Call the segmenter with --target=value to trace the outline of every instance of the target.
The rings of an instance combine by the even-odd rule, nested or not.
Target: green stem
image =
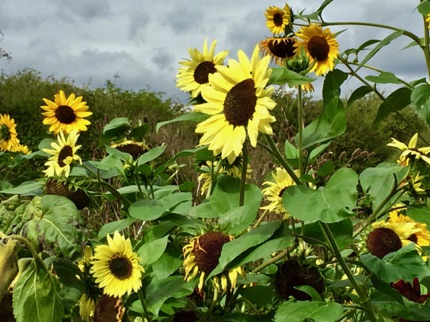
[[[303,153],[303,107],[302,92],[302,88],[300,84],[298,87],[298,99],[297,103],[298,111],[297,121],[298,135],[298,140],[297,145],[299,156],[299,170],[300,176],[302,176],[304,172]]]
[[[141,303],[143,310],[142,316],[142,320],[145,321],[151,322],[152,320],[147,309],[146,305],[146,301],[145,301],[143,293],[141,289],[139,289],[138,292],[139,299]]]
[[[377,322],[378,320],[372,305],[368,298],[367,294],[363,289],[358,283],[354,276],[349,267],[342,256],[335,239],[327,223],[319,221],[319,223],[325,238],[330,246],[334,256],[335,256],[338,261],[344,272],[347,276],[357,293],[363,305],[363,308],[366,312],[370,321]]]
[[[424,20],[426,20],[426,17],[423,17],[424,23],[424,44],[422,44],[421,48],[422,48],[426,63],[428,77],[430,78],[430,58],[429,39],[429,32],[428,23]]]
[[[44,270],[48,273],[52,280],[52,278],[53,278],[51,274],[49,269],[46,264],[43,260],[38,254],[31,243],[25,238],[19,235],[10,235],[6,237],[9,238],[10,238],[18,241],[24,244],[24,245],[30,252],[33,258],[40,263]]]
[[[287,162],[282,156],[276,146],[271,136],[266,134],[264,134],[264,135],[269,146],[272,154],[284,168],[288,173],[297,185],[301,185],[303,184],[297,176],[294,171]]]
[[[264,269],[266,267],[276,262],[284,257],[296,248],[299,244],[296,240],[294,243],[277,255],[270,259],[266,261],[253,270],[252,273],[257,273]]]
[[[245,143],[243,146],[242,155],[243,159],[242,164],[241,174],[240,193],[239,206],[243,206],[244,205],[245,197],[245,190],[246,180],[248,161],[248,155],[247,146]]]

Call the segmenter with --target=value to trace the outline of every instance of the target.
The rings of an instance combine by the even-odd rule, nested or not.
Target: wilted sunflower
[[[265,14],[266,20],[266,25],[269,30],[274,34],[281,34],[285,32],[285,28],[290,25],[291,21],[291,9],[286,3],[283,9],[276,6],[269,6],[266,10]]]
[[[192,238],[190,242],[183,247],[184,261],[183,265],[185,270],[185,280],[190,281],[196,277],[200,273],[198,288],[200,292],[203,288],[205,277],[209,275],[218,264],[223,245],[227,243],[233,239],[233,237],[219,232],[210,232],[205,234]],[[245,271],[241,266],[227,271],[225,271],[218,275],[213,277],[215,287],[220,291],[226,291],[228,288],[233,289],[236,287],[238,276],[245,277]]]
[[[40,107],[47,112],[42,113],[45,117],[42,124],[50,125],[49,131],[58,134],[61,130],[66,134],[70,133],[72,130],[87,131],[87,125],[92,124],[87,120],[85,118],[93,114],[87,110],[89,109],[85,101],[82,101],[82,96],[75,98],[75,94],[71,94],[67,99],[62,89],[59,93],[54,95],[54,101],[43,98],[46,105]]]
[[[418,138],[418,133],[415,133],[409,142],[408,145],[393,138],[391,142],[386,145],[389,146],[394,147],[403,151],[399,158],[399,163],[405,166],[409,165],[410,161],[418,160],[422,160],[430,165],[430,158],[426,156],[430,151],[430,147],[415,148],[417,144]]]
[[[216,40],[213,41],[209,50],[207,47],[207,39],[205,39],[203,47],[203,52],[201,52],[195,48],[189,48],[189,53],[192,60],[188,60],[179,62],[182,66],[176,76],[177,80],[177,87],[186,92],[190,92],[193,99],[200,94],[203,87],[208,86],[209,76],[217,71],[217,66],[222,66],[225,58],[228,54],[228,51],[223,51],[215,55],[215,49],[217,42]]]
[[[284,168],[277,167],[275,171],[272,174],[273,181],[267,181],[262,184],[266,187],[262,190],[264,198],[270,203],[260,209],[267,210],[273,212],[277,214],[284,214],[289,215],[286,211],[283,205],[283,199],[282,197],[284,192],[287,187],[296,185],[295,182]],[[295,173],[299,176],[299,172],[296,169]]]
[[[208,145],[209,150],[213,151],[215,155],[221,154],[222,159],[227,158],[231,164],[242,153],[243,145],[248,135],[251,146],[256,147],[259,132],[273,134],[270,123],[274,122],[275,118],[269,112],[277,104],[270,98],[275,88],[271,87],[266,88],[271,72],[268,68],[270,57],[260,59],[258,44],[254,50],[250,61],[243,51],[238,52],[238,61],[230,59],[227,66],[218,66],[218,72],[209,76],[210,86],[203,88],[202,95],[206,103],[195,105],[193,110],[211,115],[208,119],[198,124],[196,128],[196,133],[203,133],[199,145]]]
[[[300,52],[302,47],[305,49],[306,54],[309,58],[311,67],[310,71],[315,71],[316,75],[320,76],[334,69],[334,61],[337,57],[339,52],[338,43],[334,35],[331,33],[329,27],[323,30],[321,26],[317,24],[312,24],[309,26],[304,26],[295,34],[300,39],[296,45],[296,53]]]
[[[68,177],[70,173],[72,164],[75,162],[83,163],[81,159],[76,153],[81,146],[82,145],[76,145],[79,136],[78,131],[72,130],[66,139],[62,131],[60,131],[57,137],[57,142],[50,143],[53,149],[43,149],[43,151],[51,155],[50,159],[44,164],[49,168],[44,171],[46,176],[50,177],[57,176],[63,176]]]
[[[0,151],[12,151],[19,147],[19,141],[17,137],[16,126],[14,119],[7,114],[0,114]]]
[[[120,297],[127,293],[130,294],[139,290],[142,284],[141,277],[144,271],[143,267],[139,264],[140,258],[133,252],[130,239],[126,239],[116,230],[112,239],[108,234],[107,239],[108,245],[100,245],[95,248],[95,254],[92,263],[91,271],[96,280],[95,281],[103,289],[103,293],[115,297]]]
[[[295,49],[296,37],[270,37],[263,40],[259,43],[261,53],[265,56],[270,56],[273,61],[277,64],[281,66],[285,66],[286,59],[292,58],[295,54]]]

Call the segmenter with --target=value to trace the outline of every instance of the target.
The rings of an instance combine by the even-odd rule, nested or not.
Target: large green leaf
[[[98,238],[101,239],[106,238],[107,235],[113,233],[118,230],[119,231],[120,231],[128,227],[136,221],[136,219],[131,217],[130,217],[116,221],[110,222],[106,224],[101,227],[98,233]]]
[[[165,145],[161,145],[163,146],[158,146],[141,155],[138,160],[137,164],[140,165],[147,163],[154,160],[163,154],[167,146]]]
[[[260,189],[256,186],[251,184],[245,184],[245,195],[244,206],[239,207],[240,183],[239,179],[226,175],[219,178],[212,194],[206,201],[191,209],[190,214],[195,218],[217,218],[222,217],[219,222],[225,225],[225,231],[232,234],[236,234],[249,226],[251,222],[255,219],[259,209],[262,196]]]
[[[373,204],[373,208],[375,209],[381,205],[392,192],[396,185],[404,179],[408,172],[408,168],[399,166],[399,165],[392,163],[380,163],[377,167],[365,169],[359,176],[359,180],[364,192],[368,194]],[[387,203],[387,207],[389,207],[390,203]]]
[[[375,83],[388,84],[402,84],[402,83],[393,73],[389,72],[381,72],[380,74],[376,76],[374,75],[369,75],[365,77],[367,80]]]
[[[141,260],[141,265],[146,266],[152,264],[160,258],[164,252],[167,246],[169,236],[167,235],[163,237],[143,244],[136,251],[139,256]]]
[[[346,129],[346,112],[340,97],[340,87],[347,78],[348,74],[339,70],[335,70],[328,73],[324,80],[323,91],[323,97],[324,109],[321,115],[303,129],[303,147],[308,148],[321,143],[325,143],[343,134]],[[296,143],[298,139],[298,136],[296,136]]]
[[[413,242],[395,252],[389,253],[382,259],[379,258],[370,254],[364,254],[360,256],[360,259],[365,266],[381,280],[388,283],[394,282],[399,280],[412,281],[416,276],[420,279],[425,276],[430,276],[430,270],[417,251]]]
[[[305,76],[291,70],[285,68],[281,68],[279,67],[277,68],[272,68],[272,72],[268,83],[274,85],[283,85],[288,84],[289,87],[310,83],[315,80],[315,79]]]
[[[284,321],[293,322],[313,321],[324,322],[335,322],[341,317],[343,312],[343,308],[341,304],[332,302],[328,303],[324,302],[312,301],[301,301],[293,302],[289,301],[280,305],[276,312],[275,318],[275,322],[286,322]]]
[[[208,278],[223,272],[230,263],[239,256],[244,254],[251,248],[264,242],[270,238],[280,226],[281,222],[274,221],[269,223],[264,224],[249,232],[236,239],[224,244],[219,261],[218,265],[214,269],[209,275]]]
[[[333,235],[340,250],[342,250],[349,245],[350,245],[353,239],[353,224],[350,218],[337,222],[328,224],[329,227]],[[320,224],[316,222],[304,225],[304,235],[303,239],[307,242],[311,244],[320,244],[325,242],[324,232],[323,234]]]
[[[347,106],[350,106],[352,103],[368,94],[374,90],[370,87],[365,85],[364,86],[358,87],[350,96],[347,103]]]
[[[356,205],[357,195],[356,187],[358,183],[358,176],[352,169],[346,168],[341,168],[334,173],[328,182],[326,186],[316,190],[303,185],[299,186],[292,186],[287,188],[283,195],[283,201],[285,209],[293,216],[307,223],[319,221],[329,223],[341,221],[351,216]]]
[[[145,199],[135,202],[130,206],[129,210],[130,216],[143,221],[154,220],[159,218],[166,214],[171,212],[180,213],[184,213],[188,211],[191,207],[192,194],[188,192],[173,193],[162,198],[158,199]]]
[[[38,267],[34,261],[27,268],[19,277],[15,286],[13,294],[13,299],[14,315],[17,322],[62,322],[64,310],[58,291],[59,287],[57,280],[53,278],[43,269]]]
[[[411,89],[407,87],[403,87],[398,89],[391,93],[379,107],[377,114],[374,121],[373,126],[377,126],[381,121],[385,120],[388,115],[397,111],[400,111],[411,103]]]
[[[103,132],[103,136],[106,138],[110,139],[114,139],[120,137],[122,137],[126,131],[128,131],[131,127],[128,118],[124,117],[119,117],[121,118],[115,118],[113,119],[104,127]]]
[[[404,321],[428,321],[430,314],[430,306],[420,303],[410,301],[405,298],[404,297],[402,302],[394,301],[386,296],[377,296],[380,294],[376,293],[372,298],[372,304],[377,312],[382,315],[383,314],[386,316],[391,317],[395,316],[395,317],[404,319]]]
[[[84,233],[81,227],[83,221],[79,212],[73,202],[63,196],[53,195],[46,195],[42,197],[34,197],[41,198],[42,215],[33,215],[31,220],[26,223],[23,228],[28,238],[34,243],[41,243],[46,251],[50,249],[58,255],[62,255],[71,258],[77,258],[81,254],[84,241]]]
[[[18,186],[5,189],[1,190],[0,193],[7,194],[14,194],[35,195],[39,195],[42,190],[44,183],[43,181],[35,181],[37,182],[31,181],[27,181],[29,182],[24,182]]]
[[[208,118],[210,116],[209,115],[198,112],[189,112],[191,113],[184,114],[177,117],[171,120],[161,122],[157,123],[156,128],[156,132],[158,132],[161,127],[166,125],[169,124],[177,122],[186,121],[201,122]]]
[[[429,125],[430,125],[430,85],[428,84],[423,84],[425,85],[420,85],[414,88],[413,90],[410,98],[414,108],[419,116]]]

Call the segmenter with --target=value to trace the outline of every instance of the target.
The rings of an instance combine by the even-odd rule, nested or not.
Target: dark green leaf
[[[430,85],[428,84],[423,84],[425,85],[420,85],[414,88],[413,90],[410,98],[413,105],[418,115],[429,125],[430,125]]]
[[[312,301],[299,301],[297,302],[288,302],[281,304],[276,312],[275,318],[275,322],[302,322],[308,320],[308,321],[329,322],[335,322],[341,317],[343,312],[343,308],[341,304],[332,302],[328,303],[324,302]]]
[[[164,236],[164,237],[151,241],[144,243],[137,249],[137,253],[141,259],[141,265],[146,266],[151,264],[158,260],[166,249],[168,241],[168,235]]]
[[[347,106],[350,106],[352,103],[370,93],[373,91],[371,87],[367,86],[364,85],[364,86],[359,87],[355,90],[352,93],[349,99],[348,98]]]
[[[105,138],[114,139],[120,137],[121,137],[131,128],[128,118],[124,117],[119,117],[121,118],[115,118],[112,120],[104,127],[103,131],[103,135]]]
[[[377,126],[381,121],[385,120],[388,115],[397,111],[400,111],[411,103],[411,89],[407,87],[403,87],[398,89],[391,93],[379,107],[377,114],[374,121],[373,126]]]
[[[402,84],[402,83],[393,73],[389,72],[381,72],[380,74],[376,76],[374,75],[369,75],[365,77],[368,81],[376,83],[385,84]]]
[[[139,157],[137,164],[140,165],[147,163],[154,160],[163,154],[167,146],[165,145],[161,145],[163,146],[158,146],[154,148],[153,148]]]
[[[175,118],[171,120],[166,121],[157,123],[156,128],[156,132],[160,131],[159,130],[162,126],[176,122],[185,121],[191,121],[196,122],[198,123],[203,121],[209,117],[209,115],[198,112],[192,112],[185,114]]]
[[[126,228],[133,224],[136,220],[135,218],[130,217],[116,221],[110,222],[106,224],[101,227],[98,233],[98,237],[100,240],[104,238],[109,234],[111,234],[115,232],[116,231],[121,231]]]
[[[5,189],[0,191],[0,193],[8,194],[12,194],[35,195],[40,195],[41,189],[43,187],[44,183],[43,181],[39,181],[35,182],[33,181],[29,181],[23,183],[18,186]]]
[[[411,218],[417,222],[427,224],[428,227],[430,227],[430,209],[428,206],[424,205],[409,205],[407,209],[407,215]]]

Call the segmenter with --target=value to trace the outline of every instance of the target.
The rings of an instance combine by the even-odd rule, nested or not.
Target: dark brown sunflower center
[[[67,124],[73,123],[76,119],[76,115],[74,110],[69,106],[65,105],[60,105],[55,111],[55,116],[60,123]]]
[[[271,53],[276,56],[282,58],[289,58],[293,56],[294,56],[295,46],[294,48],[295,40],[291,38],[287,38],[285,39],[279,40],[273,39],[268,41],[268,46],[270,50]]]
[[[224,110],[225,116],[227,121],[234,126],[244,126],[248,124],[248,121],[252,119],[255,110],[257,99],[256,93],[255,84],[253,79],[247,79],[232,87],[230,91],[227,94],[224,103]]]
[[[278,196],[282,198],[283,194],[287,187],[285,187],[281,189],[278,195]]]
[[[131,277],[133,271],[133,267],[131,261],[126,257],[122,254],[117,253],[113,255],[113,257],[109,262],[109,269],[112,274],[113,275],[118,279],[123,280]]]
[[[197,243],[198,243],[196,247],[193,251],[195,258],[196,264],[200,270],[208,274],[218,265],[220,255],[224,244],[230,241],[229,236],[218,232],[210,232],[199,237]]]
[[[318,36],[314,36],[309,40],[308,45],[308,49],[310,56],[318,61],[322,61],[327,60],[330,49],[329,45],[326,40],[325,38]]]
[[[197,66],[194,72],[194,78],[196,82],[200,84],[204,84],[208,83],[209,79],[209,74],[212,74],[216,72],[215,64],[213,62],[209,61],[204,61]]]
[[[5,141],[9,140],[10,138],[10,131],[8,126],[4,125],[3,124],[0,128],[0,142],[4,140]]]
[[[273,18],[273,22],[277,27],[282,26],[283,22],[283,15],[280,13],[276,13],[277,14],[274,14]]]
[[[73,150],[71,146],[67,145],[60,150],[58,158],[58,164],[62,167],[64,167],[66,164],[64,162],[65,159],[70,156],[73,156]]]
[[[392,229],[386,228],[377,228],[370,232],[366,241],[366,245],[368,249],[371,254],[382,259],[386,255],[390,253],[398,250],[402,248],[402,243],[398,235]]]
[[[408,240],[414,242],[412,243],[417,243],[418,241],[417,235],[415,234],[411,234],[413,235],[409,236]]]
[[[141,155],[147,151],[146,149],[139,145],[137,144],[132,143],[116,147],[119,151],[125,152],[130,154],[131,156],[132,154],[133,159],[136,159]]]

